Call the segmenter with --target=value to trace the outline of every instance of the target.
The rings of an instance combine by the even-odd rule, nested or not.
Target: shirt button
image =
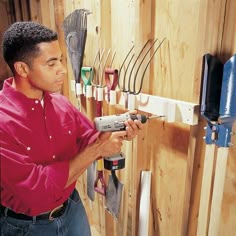
[[[37,100],[34,102],[37,104],[40,102]]]
[[[32,108],[32,111],[36,110],[34,109],[36,108]]]
[[[49,136],[49,139],[52,139],[52,136]]]
[[[69,129],[68,133],[71,134],[71,131]]]
[[[27,147],[27,150],[30,151],[31,149],[31,147]]]
[[[51,157],[54,159],[57,157],[54,155]]]

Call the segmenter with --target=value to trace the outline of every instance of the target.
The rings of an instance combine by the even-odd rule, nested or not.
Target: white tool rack
[[[181,122],[190,125],[197,125],[199,120],[199,104],[191,103],[183,101],[162,97],[147,94],[141,93],[137,95],[128,94],[128,110],[132,110],[137,109],[141,111],[153,114],[153,115],[164,116],[164,120],[168,122]],[[122,92],[119,104],[124,106],[125,102],[125,94]]]

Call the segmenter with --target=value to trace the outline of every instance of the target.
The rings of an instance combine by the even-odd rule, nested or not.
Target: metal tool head
[[[235,104],[236,100],[236,55],[234,55],[226,62],[223,68],[222,75],[220,79],[221,67],[215,57],[214,60],[211,55],[206,59],[208,62],[207,67],[213,63],[212,67],[205,69],[205,76],[210,75],[210,79],[204,79],[205,83],[203,87],[205,93],[202,94],[206,96],[202,98],[202,107],[204,108],[202,111],[203,116],[207,118],[208,122],[206,136],[206,144],[215,144],[219,147],[227,147],[231,146],[231,139],[233,123],[236,119],[236,108]],[[218,81],[215,83],[213,82]]]
[[[223,73],[223,64],[215,57],[209,54],[205,54],[203,58],[202,84],[201,97],[201,115],[208,121],[217,121],[219,116],[219,110],[221,94],[222,77]]]
[[[72,66],[72,68],[75,80],[78,84],[80,82],[81,68],[83,64],[83,59],[86,41],[87,35],[87,15],[90,14],[90,11],[86,9],[77,9],[71,13],[64,19],[63,24],[64,37],[65,37],[68,52]]]
[[[221,123],[229,122],[232,123],[236,118],[236,54],[230,58],[224,65],[223,78],[221,91],[220,108],[220,119]]]
[[[231,137],[233,124],[236,119],[236,55],[233,55],[224,65],[223,78],[221,92],[220,106],[220,110],[219,112],[220,114],[218,122],[219,122],[218,127],[218,137],[216,141],[216,145],[220,147],[227,147],[231,146]]]
[[[122,196],[123,189],[123,185],[118,179],[115,174],[115,171],[112,171],[112,175],[109,176],[109,179],[106,192],[106,196],[105,200],[106,210],[116,219],[118,219],[119,215],[120,208]]]
[[[95,193],[94,186],[95,178],[96,172],[95,174],[96,168],[96,162],[93,162],[87,169],[87,194],[90,200],[93,201],[95,200]]]

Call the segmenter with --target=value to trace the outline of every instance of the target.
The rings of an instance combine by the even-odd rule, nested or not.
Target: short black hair
[[[39,51],[38,44],[44,42],[49,42],[53,41],[58,40],[57,33],[50,29],[38,23],[30,21],[24,21],[20,22],[17,22],[11,25],[6,31],[3,36],[2,45],[3,57],[14,74],[14,63],[17,61],[22,61],[26,63],[30,66],[32,61],[34,57],[38,55]]]

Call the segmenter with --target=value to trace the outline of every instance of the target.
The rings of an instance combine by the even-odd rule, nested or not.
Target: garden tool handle
[[[81,70],[81,77],[83,81],[85,88],[86,91],[86,87],[87,85],[91,85],[92,73],[93,72],[92,67],[82,67]],[[89,74],[88,78],[87,75],[87,74]]]
[[[203,170],[202,182],[200,198],[198,223],[197,230],[197,236],[207,235],[208,224],[209,208],[209,207],[211,203],[211,186],[213,179],[213,170],[214,166],[215,154],[216,145],[214,144],[207,144],[206,146],[205,153],[205,157],[204,161]]]
[[[217,153],[216,163],[214,181],[212,196],[212,197],[211,209],[210,214],[208,236],[214,235],[218,235],[219,234],[220,220],[221,216],[222,202],[224,191],[225,180],[227,165],[229,147],[219,147]]]
[[[105,80],[107,88],[107,97],[109,102],[110,100],[110,92],[111,90],[115,90],[115,89],[118,84],[118,70],[116,69],[106,68],[105,73]],[[111,83],[110,75],[113,75],[113,79]]]
[[[116,69],[106,68],[105,71],[105,81],[107,86],[109,90],[114,90],[116,87],[118,83],[118,70]],[[113,75],[113,80],[111,84],[110,75]]]
[[[106,186],[103,173],[103,158],[101,157],[97,159],[97,177],[94,184],[94,190],[98,193],[105,196],[106,192]],[[101,184],[101,187],[98,186],[98,182],[102,183]]]
[[[100,156],[97,160],[97,171],[103,171],[103,158],[101,157]]]

